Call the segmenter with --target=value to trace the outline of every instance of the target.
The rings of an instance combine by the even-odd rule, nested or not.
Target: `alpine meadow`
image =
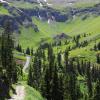
[[[100,0],[0,0],[0,100],[100,100]]]

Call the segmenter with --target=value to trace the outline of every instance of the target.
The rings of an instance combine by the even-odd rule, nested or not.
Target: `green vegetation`
[[[93,33],[95,34],[100,32],[99,26],[100,22],[99,24],[100,17],[96,17],[98,18],[89,18],[84,21],[80,20],[82,19],[77,19],[67,23],[54,22],[50,24],[46,23],[48,22],[40,21],[39,19],[33,18],[33,22],[36,23],[36,24],[38,27],[40,31],[39,33],[35,33],[32,28],[26,28],[28,29],[24,28],[20,29],[22,30],[21,38],[24,38],[19,40],[23,40],[25,37],[26,42],[27,41],[30,41],[31,44],[31,40],[33,41],[33,40],[35,41],[39,40],[39,39],[44,37],[45,38],[52,37],[57,34],[64,33],[65,33],[71,36],[78,34],[85,33],[90,33],[88,32]],[[31,37],[30,36],[28,40],[27,38],[28,38],[26,35],[26,34],[30,34],[29,37],[31,34]],[[36,40],[32,39],[30,39],[34,37],[35,35],[35,39]],[[35,44],[35,43],[36,42],[32,43]],[[26,39],[25,36],[27,37]],[[96,26],[96,30],[95,28]]]
[[[14,52],[14,56],[16,59],[25,60],[26,60],[26,56],[22,53],[15,51]]]
[[[21,30],[20,43],[25,46],[27,47],[27,43],[29,46],[33,46],[32,47],[36,45],[36,47],[38,43],[41,39],[42,38],[51,38],[57,34],[64,33],[70,35],[68,36],[73,36],[79,34],[87,33],[91,33],[91,36],[89,36],[83,39],[87,39],[89,40],[90,38],[94,38],[99,36],[100,29],[99,27],[100,25],[99,20],[100,22],[100,17],[90,17],[85,20],[80,19],[82,18],[77,18],[69,22],[63,23],[57,22],[53,22],[50,24],[48,24],[46,20],[45,22],[43,21],[38,20],[40,19],[34,18],[33,17],[33,21],[38,27],[40,32],[39,33],[35,33],[33,29],[31,28],[22,28]],[[28,38],[27,36],[28,33]]]
[[[34,100],[32,99],[37,100],[45,100],[43,98],[38,91],[37,91],[33,88],[27,85],[25,87],[25,94],[26,92],[25,96],[25,100]]]
[[[43,36],[40,32],[34,32],[34,29],[31,27],[27,28],[23,27],[21,29],[21,33],[19,38],[19,42],[22,46],[24,49],[28,47],[36,47],[38,43],[41,39]],[[28,36],[27,37],[27,35],[28,35]]]
[[[0,54],[0,83],[1,83],[5,86],[6,86],[6,82],[8,82],[7,87],[7,89],[4,97],[2,97],[2,93],[0,93],[0,96],[4,99],[10,97],[14,93],[12,88],[16,89],[15,88],[15,83],[19,83],[25,87],[25,100],[44,100],[45,97],[48,100],[90,100],[88,99],[95,100],[99,100],[100,97],[98,92],[100,81],[99,72],[100,74],[100,27],[99,29],[100,23],[100,16],[84,14],[85,15],[81,14],[77,16],[73,16],[73,19],[70,18],[68,21],[64,22],[60,22],[52,21],[50,22],[42,20],[36,17],[32,17],[32,19],[33,23],[37,25],[39,32],[35,32],[34,28],[32,27],[26,27],[21,24],[19,25],[21,33],[19,39],[18,43],[19,41],[18,47],[14,48],[12,38],[7,34],[7,38],[6,35],[0,37],[0,47],[2,47]],[[10,4],[10,6],[14,6],[20,8],[32,9],[40,6],[37,4],[33,4],[26,2],[19,2],[15,1]],[[78,2],[73,5],[73,7],[78,8],[82,8],[94,6],[95,2],[88,3],[84,3],[86,2],[78,3]],[[23,62],[27,61],[27,56],[30,56],[31,58],[29,66],[25,72],[23,70]],[[10,15],[8,11],[4,7],[0,6],[0,14],[3,15]],[[5,33],[8,33],[9,33],[9,25],[5,27]],[[58,4],[53,7],[56,8],[59,6],[60,11],[62,11],[62,7]],[[14,10],[14,14],[18,15],[17,14],[16,10]],[[3,87],[0,87],[0,88],[4,91]],[[63,0],[62,4],[66,2],[64,1]],[[1,39],[3,40],[1,43]],[[52,2],[54,1],[49,1]]]
[[[18,79],[18,72],[17,70],[18,66],[16,66],[16,63],[14,59],[13,54],[14,44],[12,38],[12,33],[10,28],[10,24],[11,25],[9,21],[7,22],[6,23],[4,27],[4,32],[2,33],[1,40],[3,42],[0,42],[0,48],[1,46],[0,51],[0,85],[1,83],[0,87],[0,91],[1,89],[0,94],[0,99],[2,100],[6,100],[4,99],[10,98],[10,90],[14,90],[13,89],[12,85],[16,83],[17,83]]]
[[[21,1],[17,2],[19,1],[12,1],[10,5],[10,6],[14,6],[18,8],[22,8],[31,9],[37,7],[39,7],[39,5],[35,3],[31,4],[33,3],[30,3]]]
[[[27,79],[28,85],[29,85],[34,88],[41,92],[43,96],[44,97],[48,99],[61,100],[83,100],[88,99],[86,100],[93,99],[94,97],[94,95],[99,94],[97,93],[94,94],[95,87],[94,83],[96,83],[99,79],[99,74],[96,74],[95,76],[95,71],[100,72],[100,68],[97,64],[97,62],[94,63],[90,61],[88,57],[86,55],[86,59],[85,59],[82,57],[78,56],[72,57],[72,55],[70,59],[69,55],[69,51],[72,51],[69,49],[70,50],[66,49],[65,51],[61,52],[57,52],[56,56],[55,53],[51,44],[48,44],[47,51],[48,52],[46,55],[46,50],[41,47],[43,46],[40,46],[37,50],[37,51],[33,57],[34,60],[33,61],[30,67],[28,77],[28,81]],[[88,52],[85,54],[84,52],[84,55],[88,54]],[[99,58],[99,62],[98,65],[100,63],[100,59]],[[64,55],[62,59],[62,57],[63,53]],[[99,98],[99,96],[98,96],[95,98]],[[75,46],[75,47],[79,48],[76,46]],[[98,90],[97,88],[96,91]],[[95,99],[97,100],[99,99]],[[83,48],[83,45],[82,46]]]
[[[6,9],[2,6],[0,6],[0,15],[10,15],[7,9]]]
[[[83,8],[88,7],[92,7],[96,4],[98,3],[96,2],[90,2],[86,1],[88,2],[78,2],[73,5],[73,7],[78,8]]]
[[[96,60],[96,52],[94,51],[89,50],[94,47],[93,46],[95,43],[95,41],[100,41],[99,37],[100,37],[100,30],[99,26],[100,26],[99,20],[100,22],[100,17],[95,17],[89,16],[91,17],[86,18],[88,19],[82,20],[81,17],[79,17],[76,18],[71,21],[64,23],[57,22],[53,22],[49,24],[48,25],[47,21],[42,21],[37,18],[33,18],[33,22],[38,26],[39,30],[40,31],[36,33],[32,28],[22,28],[21,31],[20,40],[19,38],[20,42],[20,43],[25,50],[28,47],[34,47],[34,49],[37,48],[37,47],[42,39],[43,39],[47,42],[51,42],[53,41],[53,37],[57,35],[58,34],[64,33],[72,37],[76,35],[81,34],[81,35],[85,33],[90,35],[85,36],[87,37],[82,37],[80,40],[81,42],[86,40],[90,42],[88,46],[83,48],[77,48],[71,51],[70,54],[71,57],[80,56],[85,56],[86,60],[88,59],[92,61],[93,62],[97,61]],[[61,49],[58,49],[64,51],[68,45],[63,45],[59,47]],[[57,53],[56,48],[53,48],[55,49],[55,53],[56,51]],[[70,43],[70,45],[73,45],[73,43]]]

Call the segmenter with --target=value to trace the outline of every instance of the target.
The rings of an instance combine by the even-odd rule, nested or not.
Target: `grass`
[[[71,34],[69,35],[73,35],[85,33],[89,33],[96,34],[100,32],[100,28],[99,27],[100,23],[99,20],[100,22],[100,17],[90,17],[85,20],[80,19],[82,18],[77,18],[71,22],[68,23],[64,28],[65,29],[61,29],[65,32],[67,32]]]
[[[40,21],[39,19],[33,18],[33,22],[36,23],[39,28],[41,33],[45,33],[43,34],[47,36],[52,36],[52,35],[61,33],[63,32],[72,36],[73,35],[84,33],[89,33],[98,34],[100,31],[100,27],[99,29],[100,23],[100,17],[89,17],[85,20],[83,20],[79,17],[67,23],[66,21],[66,23],[60,22],[54,22],[51,24],[46,23],[48,22]]]
[[[98,3],[96,2],[76,2],[73,6],[73,7],[78,8],[83,8],[88,7],[92,7],[96,4]]]
[[[54,4],[49,7],[51,7],[58,10],[63,10],[65,8],[70,6],[76,8],[81,8],[95,6],[93,5],[97,4],[97,0],[94,1],[94,0],[91,2],[86,1],[88,0],[84,1],[80,1],[82,2],[78,1],[76,2],[71,5],[67,3],[69,2],[65,0],[59,0],[61,1],[57,0],[59,1],[53,0],[48,0],[49,5],[50,4]],[[11,1],[10,4],[10,6],[14,6],[19,8],[32,9],[36,7],[41,8],[39,4],[35,3],[32,3],[20,1]],[[45,5],[47,4],[43,3],[45,7]]]
[[[28,28],[26,28],[22,27],[21,30],[21,35],[19,41],[21,45],[25,48],[29,46],[30,47],[37,47],[37,46],[39,42],[39,40],[40,42],[42,38],[52,38],[54,35],[62,33],[66,33],[67,35],[72,36],[79,34],[87,33],[91,33],[91,35],[85,38],[83,38],[83,40],[85,39],[90,40],[88,39],[93,39],[99,36],[100,36],[100,27],[99,29],[100,23],[100,17],[90,17],[85,20],[83,20],[80,18],[76,18],[76,19],[69,22],[68,23],[54,22],[52,24],[48,24],[47,21],[42,21],[34,17],[33,19],[33,23],[35,23],[38,27],[40,31],[38,33],[34,32],[33,28],[32,27]]]
[[[15,89],[17,85],[21,85],[25,87],[25,95],[24,100],[46,100],[40,95],[42,94],[38,93],[40,92],[31,87],[26,84],[26,80],[24,81],[19,81],[16,85],[14,84],[13,86]],[[11,90],[10,94],[13,95],[12,91]]]
[[[10,6],[14,6],[18,8],[19,8],[32,9],[36,7],[39,7],[39,5],[35,3],[33,3],[35,4],[26,2],[20,1],[14,1],[12,2],[11,2]]]
[[[57,34],[61,33],[63,28],[65,25],[64,23],[60,22],[51,22],[49,25],[47,21],[43,21],[37,18],[33,17],[33,21],[38,27],[40,31],[44,36],[49,37],[47,36],[51,37],[55,34]]]
[[[26,56],[24,56],[24,54],[16,51],[12,52],[14,53],[14,57],[17,59],[24,60],[26,60]]]
[[[64,33],[72,37],[76,35],[85,33],[87,34],[91,34],[86,37],[82,37],[80,41],[81,41],[81,42],[85,40],[90,41],[88,46],[87,46],[83,48],[77,48],[71,51],[70,52],[70,57],[74,57],[79,56],[83,57],[87,60],[90,60],[92,62],[96,62],[96,53],[98,53],[92,50],[89,50],[94,47],[95,41],[100,41],[100,27],[99,29],[100,23],[100,19],[99,15],[98,17],[91,16],[84,20],[82,20],[82,16],[79,17],[77,17],[71,21],[63,23],[64,22],[53,22],[50,24],[49,25],[47,21],[38,20],[40,19],[33,17],[33,23],[35,23],[38,27],[40,31],[38,33],[34,32],[33,28],[26,28],[22,27],[21,30],[22,34],[21,32],[20,40],[19,40],[21,45],[22,45],[23,48],[27,48],[29,45],[29,47],[33,47],[34,49],[37,48],[42,38],[46,39],[47,42],[52,42],[52,37],[55,35],[62,33]],[[62,45],[64,46],[60,46],[59,49],[60,50],[64,51],[68,45]],[[75,45],[72,42],[69,44],[70,46]],[[57,48],[54,48],[54,51],[57,52]]]
[[[43,38],[47,40],[48,41],[52,41],[52,37],[57,34],[64,33],[72,37],[73,36],[77,35],[78,34],[89,33],[91,34],[86,37],[82,37],[80,41],[89,40],[87,41],[92,40],[89,44],[89,45],[83,48],[77,48],[69,52],[69,56],[72,57],[81,57],[85,59],[85,60],[89,60],[94,63],[96,62],[96,51],[90,50],[94,46],[95,42],[96,39],[98,43],[100,40],[100,27],[99,29],[100,23],[100,17],[95,17],[91,16],[86,19],[87,20],[82,20],[82,16],[78,17],[77,17],[71,21],[63,23],[64,22],[52,22],[49,24],[48,25],[47,21],[42,21],[37,18],[33,17],[33,23],[35,23],[38,27],[40,31],[36,33],[32,27],[27,28],[23,27],[21,27],[21,33],[19,38],[19,42],[22,46],[23,49],[26,49],[28,47],[32,48],[33,47],[34,49],[38,47],[39,43]],[[24,83],[25,89],[25,100],[44,100],[40,93],[33,88],[25,84]],[[85,84],[85,78],[81,76],[79,76],[77,77],[80,85],[80,90],[86,94],[87,92],[87,88]],[[21,53],[14,51],[14,57],[18,59],[25,60],[26,60],[26,57]],[[33,5],[28,3],[24,3],[26,4],[15,4],[16,7],[23,8],[33,8]],[[0,14],[9,14],[6,9],[5,9],[2,7],[0,7]],[[59,47],[59,52],[60,50],[64,51],[68,45],[64,45]],[[82,4],[78,5],[77,3],[76,7],[92,6],[90,5],[87,4],[87,5]],[[55,53],[57,53],[57,47],[56,47],[52,49],[54,49]],[[24,79],[26,82],[27,76],[27,75],[24,75]],[[69,45],[71,46],[75,44],[71,42]]]
[[[43,35],[39,33],[41,32],[34,32],[34,29],[32,27],[28,28],[22,27],[21,29],[21,33],[19,38],[19,42],[22,46],[24,49],[28,47],[35,47],[36,48],[38,43],[41,39],[43,36]]]
[[[90,60],[92,62],[96,62],[96,52],[95,51],[91,51],[87,48],[78,48],[76,49],[71,51],[70,54],[71,57],[78,57],[82,58],[81,57],[86,59],[84,60]]]
[[[2,6],[0,6],[0,15],[10,15],[7,9],[6,9]]]
[[[40,93],[33,88],[26,85],[25,88],[25,92],[26,92],[25,96],[25,100],[44,100],[44,99],[40,94]]]
[[[50,4],[53,4],[52,7],[56,9],[60,9],[61,10],[61,9],[64,9],[65,7],[69,7],[70,6],[70,7],[74,7],[74,8],[84,8],[84,7],[91,7],[91,6],[94,6],[95,4],[99,3],[97,2],[98,0],[96,0],[94,1],[94,0],[91,0],[91,2],[87,0],[75,0],[76,2],[74,2],[72,4],[68,2],[70,2],[70,0],[67,1],[67,0],[58,0],[57,2],[56,0],[48,0],[48,1]],[[72,0],[71,0],[72,1]],[[100,2],[100,1],[99,2]]]

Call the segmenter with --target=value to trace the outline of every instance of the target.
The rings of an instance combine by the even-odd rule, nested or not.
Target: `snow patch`
[[[47,3],[48,6],[52,6],[52,4]]]
[[[37,0],[38,4],[39,2],[40,7],[43,7],[42,2],[41,4],[40,0]]]
[[[0,1],[1,3],[5,3],[9,4],[7,1],[1,0]]]
[[[48,24],[50,24],[51,20],[49,18],[48,20]]]
[[[44,0],[44,2],[47,2],[47,0]]]

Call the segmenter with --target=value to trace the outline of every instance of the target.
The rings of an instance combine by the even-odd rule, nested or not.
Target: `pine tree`
[[[97,46],[98,48],[99,51],[100,49],[100,41]]]
[[[12,31],[10,21],[7,21],[5,24],[4,29],[4,33],[2,33],[2,39],[1,43],[2,41],[1,52],[1,65],[2,67],[1,72],[2,72],[1,76],[1,80],[2,88],[5,92],[3,92],[3,94],[4,98],[8,98],[10,97],[9,92],[12,86],[12,84],[17,82],[17,70],[16,70],[17,68],[14,60],[13,53],[14,46],[14,42],[12,38]]]
[[[65,69],[66,67],[65,71],[68,72],[69,68],[68,67],[68,59],[69,53],[66,49],[64,56],[65,62]]]
[[[64,84],[63,79],[63,75],[60,75],[59,80],[59,88],[58,86],[59,91],[59,95],[58,96],[59,100],[64,100]]]
[[[96,59],[97,57],[97,63],[100,64],[100,54],[97,54]]]
[[[31,56],[33,56],[33,48],[31,48]]]
[[[52,98],[51,92],[52,92],[51,86],[52,82],[50,79],[50,73],[48,67],[46,70],[45,76],[44,80],[45,78],[45,95],[43,96],[45,96],[47,100],[51,100]]]
[[[61,67],[62,66],[61,61],[62,60],[61,57],[61,52],[59,52],[57,56],[57,58],[58,66]]]
[[[95,43],[94,48],[95,52],[97,49],[97,45]]]
[[[100,79],[98,79],[96,83],[95,89],[94,96],[93,100],[100,100]]]
[[[70,78],[68,74],[63,75],[65,76],[64,79],[64,100],[71,100],[70,87],[69,88],[70,84],[69,85]]]
[[[18,44],[16,48],[17,51],[22,52],[22,48],[21,45]]]
[[[89,61],[87,64],[87,83],[89,96],[90,98],[92,95],[92,84],[91,75],[91,71],[90,66],[91,68],[91,63]]]
[[[29,46],[26,50],[26,54],[30,55],[30,49]]]
[[[52,100],[60,100],[59,95],[60,95],[59,90],[59,82],[58,78],[57,65],[55,65],[54,71],[53,75],[54,73],[52,83]]]
[[[29,71],[28,75],[28,79],[27,84],[31,86],[33,86],[33,77],[32,68],[31,65]]]
[[[78,72],[81,76],[82,75],[80,63],[79,64],[79,59],[77,59],[77,66]]]
[[[39,90],[40,86],[41,76],[41,69],[42,63],[41,62],[41,58],[37,56],[34,57],[33,68],[33,87]]]

